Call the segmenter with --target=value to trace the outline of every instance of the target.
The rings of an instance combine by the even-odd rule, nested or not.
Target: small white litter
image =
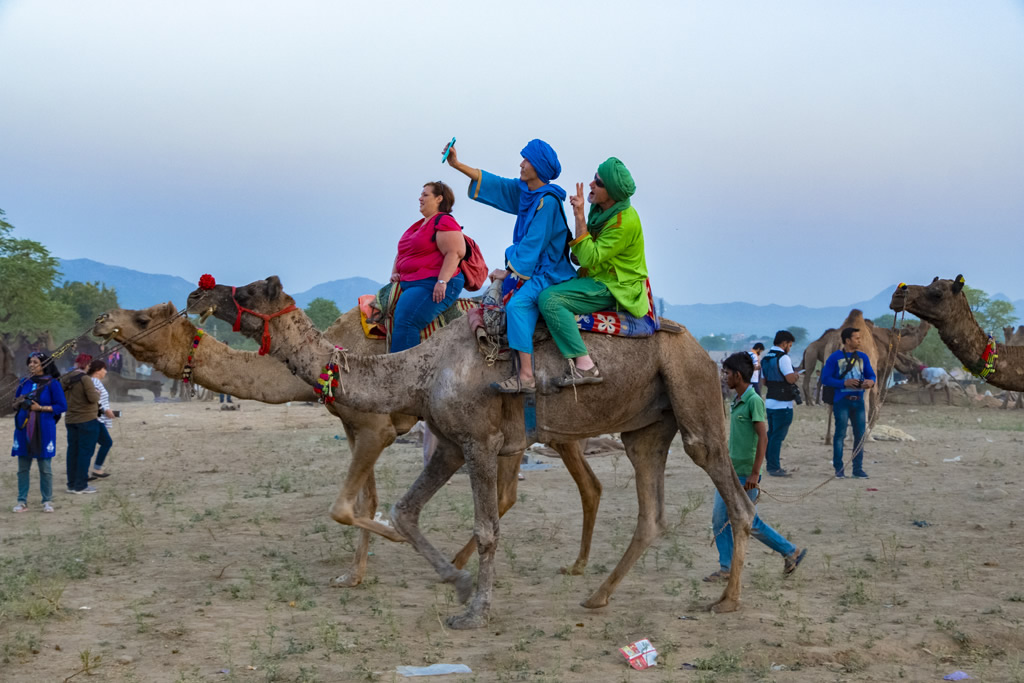
[[[961,456],[955,456],[957,457],[947,459],[943,459],[943,462],[960,462],[961,460]]]
[[[391,526],[390,519],[385,518],[381,511],[377,511],[374,517],[374,521],[389,527]],[[422,675],[421,673],[416,675]]]
[[[435,664],[428,666],[400,666],[396,667],[396,672],[404,677],[428,676],[452,674],[455,673],[472,673],[472,670],[467,666],[463,664]]]

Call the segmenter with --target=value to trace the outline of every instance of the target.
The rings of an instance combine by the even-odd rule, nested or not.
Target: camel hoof
[[[608,597],[596,593],[585,601],[581,603],[581,606],[588,609],[597,609],[605,607],[608,605],[609,601]]]
[[[447,626],[454,630],[465,630],[481,628],[486,625],[486,619],[481,615],[468,611],[460,615],[449,617],[446,621]]]
[[[558,571],[559,574],[564,575],[570,575],[579,576],[584,575],[586,564],[577,563],[569,567],[561,567]]]
[[[728,613],[737,611],[739,608],[739,601],[727,598],[723,598],[710,606],[708,610],[717,614],[722,613]]]
[[[473,591],[473,583],[471,574],[464,570],[459,570],[454,578],[451,582],[455,587],[457,599],[460,604],[465,604],[471,596]]]
[[[330,583],[331,587],[343,587],[348,588],[355,587],[361,584],[362,580],[361,576],[351,573],[346,573],[332,579]]]

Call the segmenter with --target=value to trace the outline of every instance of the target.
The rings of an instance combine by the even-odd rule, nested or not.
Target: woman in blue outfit
[[[66,401],[59,379],[60,373],[53,359],[45,352],[32,352],[27,359],[28,376],[19,382],[15,395],[15,423],[14,442],[11,455],[18,458],[18,500],[13,512],[19,513],[27,510],[30,471],[33,460],[38,463],[43,512],[53,512],[52,499],[52,459],[56,452],[56,422],[66,409]]]
[[[400,282],[402,292],[395,307],[390,352],[399,352],[416,346],[420,340],[420,333],[430,322],[453,304],[463,289],[465,279],[459,267],[461,260],[465,255],[465,241],[460,226],[450,214],[454,204],[454,194],[450,187],[438,180],[424,185],[419,199],[421,218],[408,228],[400,238],[391,276],[391,282]]]
[[[510,276],[516,279],[515,290],[506,306],[509,347],[518,351],[518,372],[502,382],[492,384],[494,388],[503,393],[532,393],[536,391],[532,363],[532,337],[540,313],[537,301],[539,294],[546,288],[573,278],[576,273],[569,260],[568,244],[571,238],[562,205],[567,195],[564,189],[551,183],[559,176],[561,169],[556,153],[547,142],[534,138],[521,150],[520,176],[518,180],[500,177],[460,162],[453,146],[446,161],[454,168],[470,178],[469,196],[475,200],[516,216],[512,244],[505,251],[506,270],[495,270],[491,276],[496,279]]]

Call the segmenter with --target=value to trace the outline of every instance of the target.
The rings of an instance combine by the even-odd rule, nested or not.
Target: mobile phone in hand
[[[118,418],[121,417],[121,411],[117,410],[113,410],[112,412],[114,416]]]
[[[451,149],[456,141],[456,139],[453,135],[453,137],[443,150],[441,162],[444,163],[447,159]]]

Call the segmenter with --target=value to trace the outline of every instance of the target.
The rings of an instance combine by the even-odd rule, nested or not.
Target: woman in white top
[[[108,473],[104,472],[103,465],[108,454],[113,444],[112,438],[109,431],[112,426],[112,419],[117,415],[110,409],[109,395],[102,381],[107,373],[107,367],[105,361],[98,359],[91,362],[88,373],[100,395],[100,412],[98,418],[100,425],[100,434],[97,442],[99,449],[89,476],[89,480],[108,477]]]

